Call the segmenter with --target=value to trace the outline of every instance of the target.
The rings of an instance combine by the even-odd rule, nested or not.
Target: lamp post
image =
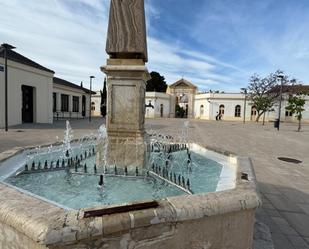
[[[90,80],[90,102],[89,117],[89,122],[91,122],[91,118],[92,104],[92,99],[91,101],[92,93],[92,79],[96,78],[94,77],[96,76],[89,76]]]
[[[7,62],[8,50],[16,49],[15,48],[15,47],[11,45],[5,43],[0,46],[0,52],[4,51],[5,69],[5,130],[7,133],[8,129],[8,71],[7,73],[8,69]]]
[[[280,130],[280,126],[281,112],[282,99],[283,83],[284,76],[283,74],[279,74],[277,77],[279,81],[280,79],[280,93],[279,108],[278,119],[277,128],[278,132]]]
[[[243,122],[245,125],[246,119],[245,121],[246,117],[246,104],[247,92],[247,88],[241,88],[241,89],[245,95],[244,104],[244,115]]]

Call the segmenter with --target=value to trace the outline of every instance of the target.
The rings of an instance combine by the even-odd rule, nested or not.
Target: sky
[[[247,87],[250,76],[256,73],[264,76],[279,69],[303,83],[309,83],[309,0],[261,0],[257,1],[247,0],[145,0],[149,62],[146,64],[149,72],[156,71],[165,77],[168,84],[172,84],[182,77],[197,85],[200,91],[217,90],[228,92],[239,92],[240,87]],[[57,76],[77,84],[83,81],[84,87],[89,87],[89,76],[94,74],[93,89],[97,90],[102,89],[104,74],[100,71],[100,67],[106,64],[107,55],[105,51],[106,36],[108,23],[109,0],[1,0],[0,29],[0,42],[6,42],[17,47],[16,51],[26,56],[42,65],[55,71]]]

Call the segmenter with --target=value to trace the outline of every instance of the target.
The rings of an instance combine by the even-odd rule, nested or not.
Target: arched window
[[[287,110],[286,109],[285,116],[288,117],[292,117],[293,115],[293,113],[291,111]]]
[[[241,117],[241,106],[240,105],[236,105],[235,108],[235,117]]]
[[[257,111],[255,106],[252,106],[251,110],[251,114],[252,116],[256,116],[257,115]]]
[[[204,106],[202,104],[200,107],[200,116],[203,116],[204,114]]]
[[[254,121],[256,120],[257,112],[256,106],[252,106],[251,111],[251,120]]]
[[[219,114],[224,115],[225,110],[225,106],[224,105],[220,105],[219,108]]]
[[[91,102],[91,110],[94,111],[95,111],[95,102]]]

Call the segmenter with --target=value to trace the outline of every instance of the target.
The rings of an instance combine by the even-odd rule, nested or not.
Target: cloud
[[[254,1],[198,0],[193,3],[189,3],[185,0],[169,0],[163,1],[145,0],[147,23],[149,60],[148,67],[150,71],[157,71],[166,77],[168,83],[172,83],[182,77],[191,81],[203,90],[215,88],[219,90],[234,91],[247,84],[250,75],[256,72],[263,75],[280,68],[304,81],[309,81],[309,74],[307,68],[307,61],[309,57],[309,15],[309,6],[304,0],[300,0],[293,4],[283,0],[281,5],[277,5],[275,0]],[[108,22],[109,0],[1,0],[0,29],[0,42],[11,43],[17,47],[17,51],[45,66],[56,71],[56,75],[78,84],[83,80],[86,87],[89,80],[89,75],[95,75],[94,88],[99,90],[102,86],[104,75],[99,68],[106,63],[105,43]]]

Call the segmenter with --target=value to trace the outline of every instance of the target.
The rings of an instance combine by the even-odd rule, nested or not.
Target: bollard
[[[182,176],[182,186],[185,188],[186,187],[185,180],[184,176]]]
[[[59,160],[57,160],[56,164],[56,168],[59,168]]]
[[[94,173],[97,174],[97,167],[95,163],[94,166]]]
[[[31,170],[35,170],[35,162],[33,161],[31,168]]]
[[[44,168],[45,170],[48,169],[48,164],[47,159],[44,164]]]
[[[63,158],[62,163],[61,165],[63,169],[65,166],[65,160]]]
[[[118,175],[118,171],[116,166],[115,164],[114,171],[115,175]]]
[[[104,184],[103,175],[100,175],[100,179],[98,184],[99,186],[103,186]]]
[[[139,175],[139,171],[137,166],[136,168],[136,171],[135,172],[137,177]]]
[[[187,189],[190,190],[190,181],[191,180],[187,179]]]
[[[124,171],[126,177],[128,174],[128,170],[126,165],[125,167],[125,170]]]
[[[85,162],[84,169],[84,173],[87,173],[87,166]]]

